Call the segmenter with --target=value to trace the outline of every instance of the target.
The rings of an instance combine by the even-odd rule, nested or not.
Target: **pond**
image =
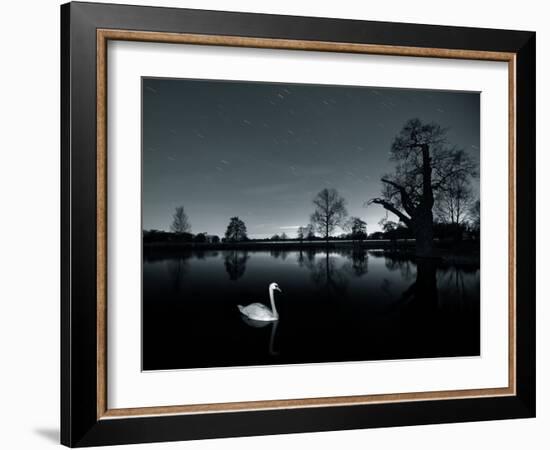
[[[145,251],[143,270],[142,370],[159,370],[216,367],[446,357],[480,355],[480,264],[452,264],[437,260],[416,260],[407,256],[386,254],[380,251],[348,247],[328,250],[220,250],[171,252]],[[277,282],[283,293],[274,293],[279,321],[262,323],[247,321],[236,307],[259,301],[269,306],[268,285]]]

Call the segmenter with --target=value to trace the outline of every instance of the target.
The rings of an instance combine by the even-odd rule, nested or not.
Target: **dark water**
[[[318,251],[195,251],[182,254],[146,255],[144,260],[143,283],[143,370],[254,365],[463,356],[480,355],[479,265],[452,265],[430,261],[415,261],[405,257],[388,257],[379,252],[347,248],[342,250]],[[262,301],[269,306],[268,284],[276,281],[284,292],[276,295],[279,322],[256,328],[241,317],[236,305]]]

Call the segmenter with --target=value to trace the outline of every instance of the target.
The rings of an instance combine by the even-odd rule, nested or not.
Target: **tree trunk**
[[[430,315],[425,315],[437,309],[438,305],[438,297],[436,267],[436,263],[433,259],[417,258],[416,264],[417,266],[417,273],[415,282],[402,294],[402,299],[407,302],[403,312],[408,316],[409,320],[415,323],[421,323],[428,319],[429,320]]]
[[[417,274],[415,288],[416,303],[415,307],[420,314],[423,311],[432,310],[436,309],[438,305],[438,296],[436,270],[436,265],[434,259],[425,259],[419,258],[417,261]]]
[[[432,257],[434,253],[433,242],[433,217],[431,209],[418,214],[415,221],[414,229],[414,233],[416,241],[416,255],[420,257]]]
[[[432,209],[434,202],[432,183],[432,174],[431,159],[428,145],[422,145],[422,151],[423,165],[422,169],[423,179],[423,197],[418,209],[418,213],[414,220],[415,224],[414,228],[416,241],[416,255],[422,257],[428,257],[433,256],[433,216]]]

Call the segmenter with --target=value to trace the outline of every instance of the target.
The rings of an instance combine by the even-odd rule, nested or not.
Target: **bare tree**
[[[303,242],[304,238],[306,235],[306,227],[300,226],[297,230],[297,238],[300,242],[301,243]]]
[[[176,207],[171,226],[170,227],[171,231],[177,234],[188,233],[191,231],[191,226],[189,222],[183,206],[178,206],[180,207]]]
[[[468,213],[473,201],[473,195],[468,180],[464,177],[454,177],[446,188],[439,191],[436,198],[434,209],[438,218],[445,222],[449,223],[456,226],[463,224],[468,216]]]
[[[380,205],[397,216],[414,234],[416,241],[416,251],[419,256],[430,256],[433,252],[433,209],[436,193],[446,189],[453,180],[458,177],[468,178],[476,173],[476,166],[471,158],[464,150],[448,146],[446,139],[447,130],[434,123],[424,123],[417,119],[410,119],[404,126],[393,142],[390,154],[392,159],[396,164],[395,172],[382,178],[383,185],[382,196],[368,201]]]
[[[316,209],[310,218],[311,223],[316,229],[325,239],[327,243],[331,234],[337,226],[343,225],[346,217],[347,217],[346,202],[344,198],[340,196],[336,189],[329,189],[325,188],[317,194],[313,201]]]
[[[226,231],[225,235],[226,241],[233,242],[244,241],[248,239],[247,235],[247,231],[245,223],[237,217],[232,217]]]
[[[287,240],[288,238],[287,234],[284,232],[283,232],[280,237],[281,240]]]

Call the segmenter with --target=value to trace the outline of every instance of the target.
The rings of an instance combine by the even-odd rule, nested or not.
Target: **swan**
[[[246,306],[238,305],[239,311],[246,317],[254,321],[271,322],[277,321],[279,317],[275,306],[274,295],[274,291],[276,290],[282,293],[282,291],[279,287],[277,283],[271,283],[269,286],[269,294],[271,306],[271,309],[261,303],[253,303]]]

